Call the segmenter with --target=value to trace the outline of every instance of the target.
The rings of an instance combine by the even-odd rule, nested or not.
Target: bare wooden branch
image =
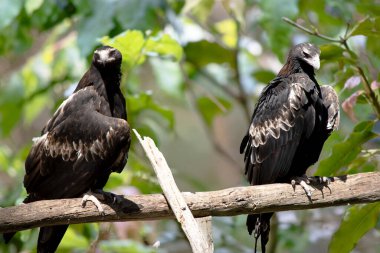
[[[211,253],[213,248],[209,247],[208,240],[206,240],[206,236],[199,226],[197,222],[186,203],[186,202],[176,184],[173,176],[164,156],[158,149],[152,139],[148,137],[141,137],[135,129],[133,130],[144,150],[151,163],[152,166],[157,176],[159,183],[168,202],[177,220],[180,224],[189,242],[194,253]]]
[[[213,238],[212,235],[212,217],[210,216],[206,216],[208,217],[204,217],[196,218],[198,224],[204,235],[206,239],[207,247],[208,252],[214,252]]]
[[[347,205],[380,201],[380,173],[364,173],[353,175],[338,177],[326,188],[314,190],[310,201],[301,187],[296,187],[295,191],[290,184],[278,184],[230,188],[217,191],[191,193],[187,192],[182,193],[190,209],[195,217],[216,216],[230,216],[242,214],[307,209],[343,205]],[[125,200],[116,206],[103,204],[105,215],[101,216],[95,206],[88,204],[85,208],[81,208],[81,198],[71,199],[40,201],[7,208],[0,208],[0,233],[15,231],[37,227],[51,225],[93,222],[140,220],[148,220],[170,218],[175,218],[163,194],[150,194],[146,195],[125,196]]]

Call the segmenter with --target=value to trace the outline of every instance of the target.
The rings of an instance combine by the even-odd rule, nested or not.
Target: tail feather
[[[256,214],[248,215],[247,217],[247,221],[246,223],[248,231],[251,236],[254,231],[255,243],[255,253],[257,252],[257,242],[259,237],[261,237],[261,245],[262,253],[265,253],[266,249],[266,243],[267,245],[269,239],[270,225],[270,218],[272,217],[273,213],[265,213],[261,214]]]
[[[8,243],[13,237],[16,233],[17,232],[11,232],[9,233],[5,233],[2,235],[5,242],[6,243]]]
[[[68,227],[68,225],[58,225],[60,226],[41,227],[40,230],[38,239],[37,252],[40,253],[50,253],[55,252],[65,233]]]

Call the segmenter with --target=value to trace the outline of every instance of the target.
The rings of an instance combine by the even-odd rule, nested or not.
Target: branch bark
[[[335,178],[328,188],[317,187],[313,192],[310,201],[301,187],[292,188],[290,184],[277,184],[230,188],[217,191],[189,193],[189,192],[182,193],[190,209],[195,217],[216,216],[230,216],[242,214],[307,209],[333,206],[375,202],[380,200],[380,173],[364,173]],[[93,222],[141,220],[148,220],[170,218],[175,218],[165,198],[162,194],[152,194],[146,195],[126,196],[124,201],[117,205],[104,205],[105,215],[101,216],[96,207],[90,204],[84,208],[81,207],[81,199],[46,200],[12,207],[0,208],[0,233],[51,225]]]
[[[206,234],[201,229],[188,207],[186,202],[176,184],[170,169],[164,157],[157,147],[152,139],[148,137],[141,137],[135,129],[133,130],[144,150],[151,163],[152,166],[156,174],[161,187],[169,205],[173,211],[177,220],[180,224],[189,242],[194,253],[211,253],[213,250],[206,239]]]

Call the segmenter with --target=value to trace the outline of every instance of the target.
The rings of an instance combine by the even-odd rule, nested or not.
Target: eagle
[[[43,128],[41,136],[33,139],[34,142],[26,159],[25,166],[26,173],[24,179],[24,185],[28,194],[23,203],[28,203],[40,200],[46,200],[81,197],[88,192],[101,192],[112,172],[121,172],[126,164],[131,141],[129,125],[127,121],[127,115],[124,97],[120,89],[122,54],[116,49],[106,45],[95,50],[90,68],[80,80],[75,90],[59,107],[52,117]],[[37,247],[37,252],[55,252],[69,225],[59,225],[40,228]],[[15,233],[4,234],[4,238],[7,243]],[[85,200],[93,200],[92,195],[85,195]]]
[[[318,160],[324,143],[333,130],[337,129],[340,117],[338,96],[331,86],[319,86],[314,73],[320,66],[320,49],[311,43],[301,43],[293,47],[290,51],[285,64],[274,79],[263,90],[255,107],[248,130],[241,143],[240,154],[244,153],[245,169],[245,174],[251,185],[258,185],[276,183],[298,183],[305,189],[307,196],[311,196],[309,182],[315,178],[305,176],[306,170]],[[265,246],[269,239],[270,219],[274,213],[248,214],[246,226],[250,235],[254,230],[255,244],[255,253],[258,239],[261,235],[262,252],[265,253]],[[318,180],[326,180],[317,176]]]

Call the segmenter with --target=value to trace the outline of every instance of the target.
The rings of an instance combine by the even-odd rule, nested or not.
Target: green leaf
[[[186,0],[167,0],[168,3],[173,10],[176,14],[179,14],[185,5],[186,4]]]
[[[42,3],[43,5],[44,0],[26,0],[25,5],[25,10],[28,15],[30,15],[36,10],[41,7]]]
[[[218,32],[222,35],[222,39],[224,43],[228,46],[232,48],[236,48],[237,42],[237,38],[238,32],[237,30],[238,28],[235,21],[231,18],[232,19],[226,19],[219,22],[215,24],[215,27]]]
[[[181,47],[177,41],[173,39],[167,34],[163,34],[163,35],[157,38],[149,38],[146,43],[145,50],[148,54],[155,53],[161,56],[173,58],[176,61],[180,61],[182,57],[183,51],[182,47]]]
[[[16,17],[19,13],[21,9],[23,4],[23,0],[2,0],[0,3],[1,16],[0,21],[0,29],[2,29],[10,24]]]
[[[22,80],[19,75],[13,81],[11,80],[9,86],[0,87],[0,135],[6,136],[11,132],[13,128],[19,121],[22,115],[22,107],[20,106],[24,93],[24,89],[22,85]]]
[[[184,95],[183,92],[184,88],[183,83],[183,79],[182,77],[179,63],[165,60],[158,58],[151,58],[150,62],[153,68],[153,72],[155,76],[157,83],[162,90],[175,97],[182,100]]]
[[[3,145],[5,146],[0,146],[0,171],[6,172],[8,169],[10,163],[11,151],[8,146]]]
[[[176,40],[172,39],[169,35],[165,34],[157,37],[150,37],[147,39],[145,39],[144,35],[141,31],[135,30],[129,30],[110,39],[108,36],[102,38],[101,41],[104,45],[108,45],[116,48],[122,53],[123,57],[123,63],[125,63],[129,69],[141,64],[145,62],[146,58],[146,55],[154,56],[154,55],[179,61],[182,57],[183,52],[182,48]]]
[[[369,101],[366,94],[364,92],[360,92],[360,95],[358,95],[356,103],[359,104],[368,104],[369,102]]]
[[[371,131],[374,125],[374,121],[364,121],[356,125],[353,131],[348,138],[347,138],[342,142],[334,145],[333,147],[331,156],[321,161],[315,175],[319,175],[328,176],[334,175],[342,168],[349,165],[358,155],[362,149],[362,145],[366,142],[378,136],[378,135]]]
[[[106,185],[104,189],[106,190],[104,191],[111,191],[116,188],[124,185],[125,184],[125,180],[123,179],[127,176],[131,176],[130,175],[129,171],[127,171],[126,172],[126,168],[124,168],[125,171],[119,174],[120,173],[111,173]]]
[[[371,172],[375,171],[378,167],[378,161],[377,163],[376,159],[369,159],[368,155],[366,156],[365,156],[361,155],[363,156],[359,156],[354,160],[352,161],[348,167],[347,174],[355,174],[360,173]]]
[[[340,10],[335,7],[339,5],[348,9],[344,12],[348,12],[349,6],[348,2],[344,5],[339,4],[338,2],[332,1],[318,1],[302,0],[298,0],[298,6],[300,10],[301,18],[305,20],[314,20],[309,18],[308,18],[311,13],[317,17],[318,21],[318,28],[322,34],[333,36],[336,36],[342,29],[342,27],[346,25],[345,20],[340,14]],[[325,11],[328,9],[330,11]]]
[[[361,1],[360,4],[356,4],[356,10],[360,13],[364,15],[379,16],[380,10],[380,6],[378,2],[374,1]]]
[[[157,31],[163,24],[162,19],[164,19],[165,4],[163,0],[132,0],[122,1],[113,1],[116,8],[114,18],[119,25],[120,25],[122,30],[134,29],[143,31],[148,30]]]
[[[35,28],[43,30],[48,30],[53,28],[67,18],[68,18],[75,14],[77,10],[72,2],[80,2],[78,1],[60,1],[59,3],[52,1],[43,1],[42,5],[37,9],[35,9],[33,13],[30,17],[32,22],[32,27],[36,26]],[[89,9],[84,10],[87,12]],[[86,0],[82,1],[86,3]],[[21,22],[26,22],[22,20]]]
[[[284,59],[290,45],[291,37],[291,33],[294,31],[292,27],[286,23],[282,21],[281,17],[287,17],[291,19],[295,18],[298,13],[298,1],[296,0],[287,1],[285,5],[282,0],[266,0],[264,1],[259,1],[259,5],[261,9],[261,14],[259,17],[259,21],[261,25],[268,37],[268,43],[272,51],[278,56],[281,61]]]
[[[148,92],[144,93],[142,93],[131,96],[127,96],[126,100],[128,111],[129,114],[134,115],[136,117],[143,112],[147,112],[147,110],[150,110],[161,116],[162,118],[166,120],[168,124],[170,129],[174,129],[174,112],[169,109],[156,103],[153,99],[152,94]]]
[[[259,70],[257,71],[256,71],[252,74],[255,79],[260,82],[263,83],[267,84],[268,83],[276,76],[272,71],[266,70]]]
[[[350,36],[360,35],[371,36],[380,36],[380,17],[367,17],[356,24],[355,26],[352,30],[350,34]]]
[[[245,27],[245,9],[247,4],[245,0],[224,0],[223,2],[223,6],[228,12],[232,12],[234,17],[239,23],[240,26]]]
[[[234,67],[234,54],[232,50],[221,47],[219,44],[211,42],[204,40],[196,42],[188,43],[184,48],[186,56],[186,60],[192,63],[198,67],[202,67],[208,64],[213,63],[229,63],[231,67]]]
[[[347,209],[347,211],[342,221],[340,226],[333,236],[329,246],[329,253],[347,253],[352,251],[359,240],[362,236],[370,230],[375,227],[377,221],[380,214],[380,203],[372,203],[370,204],[353,206]]]
[[[106,37],[102,37],[101,41],[104,45],[108,45],[118,49],[122,53],[123,59],[123,63],[125,63],[129,69],[137,65],[141,64],[145,61],[145,57],[143,53],[143,48],[145,44],[145,39],[143,34],[141,31],[133,30],[129,30],[112,38]]]
[[[320,45],[321,53],[320,59],[323,60],[330,61],[334,61],[338,59],[341,59],[343,56],[344,49],[337,45],[333,44],[326,44],[321,46]]]
[[[214,0],[186,0],[186,4],[183,8],[183,12],[185,13],[189,13],[189,12],[193,15],[199,20],[203,23],[205,23],[206,22],[214,4]]]
[[[221,98],[217,98],[216,97],[217,101],[212,100],[208,97],[201,97],[197,99],[197,106],[199,110],[199,111],[207,124],[207,125],[211,126],[215,117],[223,113],[227,110],[231,108],[232,104],[225,99]]]

